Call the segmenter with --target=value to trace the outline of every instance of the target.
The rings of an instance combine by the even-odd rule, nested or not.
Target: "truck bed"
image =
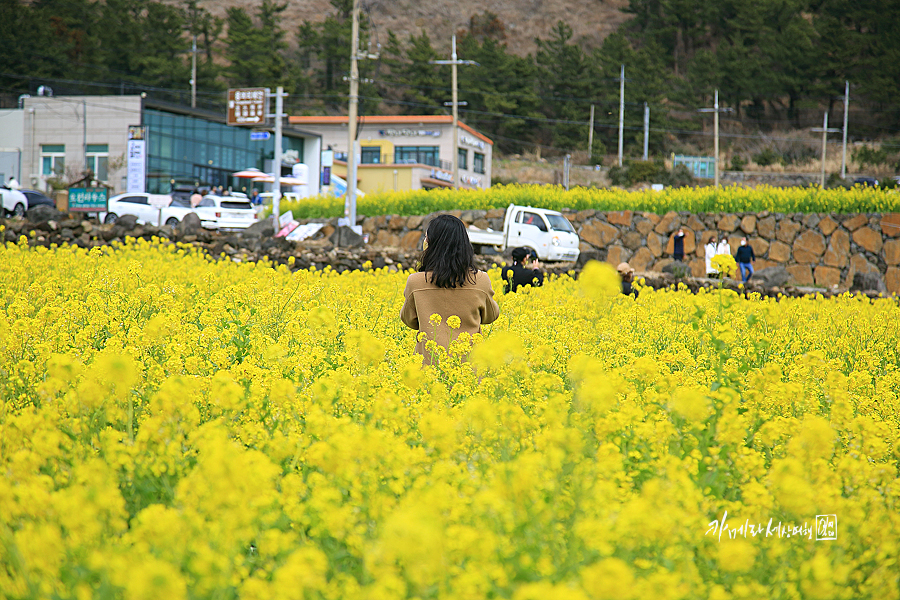
[[[470,225],[467,229],[468,236],[472,244],[488,245],[492,246],[497,245],[502,245],[504,241],[504,235],[502,231],[495,231],[491,229],[481,229]]]

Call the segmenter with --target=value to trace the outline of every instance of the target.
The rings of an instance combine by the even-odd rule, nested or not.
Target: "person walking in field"
[[[462,220],[447,214],[438,216],[428,225],[417,272],[408,277],[404,293],[404,304],[399,315],[403,323],[418,332],[415,351],[423,357],[423,364],[431,364],[435,362],[427,348],[427,342],[432,340],[446,349],[463,331],[469,334],[480,333],[482,325],[494,322],[500,313],[488,275],[475,267],[473,249]]]
[[[754,270],[752,263],[755,259],[755,255],[752,247],[747,242],[746,237],[743,237],[740,242],[735,258],[740,271],[742,281],[745,283],[753,276]]]

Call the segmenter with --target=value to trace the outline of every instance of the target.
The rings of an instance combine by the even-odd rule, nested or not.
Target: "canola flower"
[[[721,187],[669,188],[659,192],[650,190],[634,191],[575,187],[569,190],[559,186],[514,184],[493,186],[487,189],[394,191],[370,194],[356,200],[359,214],[368,216],[385,215],[424,215],[439,211],[486,209],[504,209],[510,204],[527,205],[560,211],[566,209],[611,211],[632,210],[663,214],[670,211],[688,211],[696,213],[721,212],[828,213],[881,213],[900,212],[900,195],[897,191],[861,186],[845,189],[822,189],[816,186],[785,188],[766,186],[747,188],[734,185]],[[344,199],[329,195],[324,195],[295,202],[283,202],[280,210],[290,210],[296,219],[337,217],[343,215]]]
[[[454,598],[564,599],[895,598],[900,594],[900,310],[895,300],[842,296],[771,300],[719,290],[706,293],[643,289],[636,300],[620,294],[607,266],[591,265],[577,282],[566,275],[500,298],[501,315],[469,352],[469,340],[458,343],[436,367],[421,367],[413,335],[398,319],[406,273],[377,270],[341,273],[216,261],[186,246],[133,240],[104,249],[0,247],[0,597],[7,598],[337,599]],[[835,540],[815,540],[816,515],[837,515]]]

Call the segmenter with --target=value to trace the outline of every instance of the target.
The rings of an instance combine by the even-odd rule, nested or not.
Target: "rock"
[[[774,241],[769,246],[767,259],[781,263],[787,262],[790,258],[791,254],[791,247],[780,241]]]
[[[814,268],[814,276],[815,284],[818,286],[831,288],[839,285],[841,278],[841,271],[837,268],[819,265]]]
[[[824,218],[819,221],[818,226],[820,231],[823,235],[828,236],[832,234],[839,226],[837,222],[829,216],[825,216]]]
[[[775,236],[776,224],[776,219],[769,215],[768,217],[762,218],[757,222],[757,231],[760,236],[770,240]]]
[[[617,228],[609,224],[598,221],[594,221],[585,225],[580,232],[580,238],[598,248],[602,248],[607,246],[618,238],[620,234]]]
[[[403,230],[405,227],[406,229],[407,219],[404,217],[396,216],[392,216],[389,221],[388,226],[390,230],[397,231]],[[463,222],[469,224],[473,221],[471,220]],[[473,211],[466,211],[470,213]]]
[[[824,237],[819,233],[812,230],[806,230],[799,236],[796,239],[793,246],[793,253],[794,259],[797,263],[806,264],[817,264],[826,247]]]
[[[629,231],[623,236],[622,241],[623,245],[630,250],[634,251],[643,245],[642,237],[639,232],[635,231]]]
[[[695,215],[691,214],[687,220],[686,226],[694,231],[701,231],[706,229],[706,225]]]
[[[598,250],[591,249],[589,250],[582,250],[580,254],[576,263],[576,268],[579,269],[583,268],[585,264],[592,260],[597,261],[603,261],[602,253]]]
[[[655,257],[660,257],[663,252],[663,247],[660,238],[657,234],[651,232],[647,234],[646,242],[646,246],[651,253]]]
[[[391,233],[389,230],[383,229],[378,232],[373,244],[381,246],[394,247],[398,247],[400,244],[400,239],[398,235]],[[332,235],[332,242],[338,245],[334,240]],[[337,235],[338,231],[336,231],[334,235]]]
[[[126,231],[130,231],[134,229],[137,225],[137,216],[133,215],[121,215],[115,222],[115,227],[121,230]]]
[[[876,254],[880,252],[883,242],[881,234],[867,226],[857,229],[853,234],[853,241],[868,251]]]
[[[365,218],[362,224],[362,229],[363,233],[368,234],[372,234],[376,232],[378,228],[377,227],[374,218]]]
[[[663,216],[656,225],[654,229],[658,234],[667,234],[677,229],[680,220],[678,213],[671,211]]]
[[[753,215],[747,215],[742,218],[740,222],[740,229],[747,234],[751,234],[756,230],[757,217]]]
[[[740,223],[740,219],[737,215],[731,214],[724,214],[719,220],[717,224],[717,230],[728,232],[732,232],[736,230]]]
[[[615,211],[606,213],[607,221],[611,224],[631,227],[632,219],[632,211]]]
[[[654,213],[650,212],[642,212],[641,215],[644,218],[650,221],[654,226],[660,222],[661,218],[660,216]]]
[[[870,291],[886,293],[887,289],[880,273],[864,273],[856,272],[853,277],[853,281],[850,287],[850,291]]]
[[[689,264],[691,271],[691,275],[694,277],[707,277],[706,269],[705,260],[701,258],[692,260]]]
[[[59,221],[65,218],[65,214],[58,211],[55,207],[44,205],[39,205],[26,210],[26,220],[32,223],[40,223],[50,221]]]
[[[421,243],[424,239],[424,233],[419,230],[412,230],[403,235],[400,241],[400,247],[407,250],[414,251],[421,250]]]
[[[823,258],[823,262],[828,266],[843,268],[848,261],[850,238],[849,234],[843,229],[838,229],[833,232],[830,241]]]
[[[492,219],[498,218],[502,219],[505,218],[506,209],[502,208],[495,209],[491,209],[486,211],[485,218]],[[583,212],[590,212],[592,216],[595,211],[592,210],[588,211],[580,211]]]
[[[766,287],[784,287],[790,280],[790,276],[785,267],[778,266],[776,267],[763,268],[755,271],[752,280]]]
[[[181,235],[196,234],[201,228],[201,221],[199,217],[196,213],[191,212],[184,216],[184,217],[178,224],[175,229]],[[271,220],[267,220],[271,224]]]
[[[788,220],[784,220],[779,223],[776,232],[776,238],[780,241],[786,244],[791,244],[802,226],[798,223]]]
[[[900,268],[891,266],[887,268],[884,279],[885,286],[888,292],[895,295],[900,295]]]
[[[608,247],[606,261],[615,267],[622,262],[627,262],[631,256],[631,251],[619,245],[613,245]],[[633,263],[631,266],[638,270]]]
[[[637,271],[647,271],[649,266],[654,260],[654,258],[650,251],[645,247],[644,247],[637,250],[628,262]]]
[[[868,223],[868,219],[866,215],[862,214],[858,214],[851,217],[847,218],[843,221],[843,226],[851,232]]]
[[[472,223],[472,227],[473,226],[480,229],[485,230],[490,228],[490,223],[487,219],[483,218],[478,218]],[[412,230],[416,228],[408,228]]]
[[[787,271],[795,285],[806,286],[813,285],[814,281],[812,271],[809,265],[794,265],[786,267]]]
[[[644,236],[648,236],[653,230],[653,224],[651,221],[644,219],[637,221],[635,227],[639,233]]]
[[[884,258],[887,265],[900,265],[900,240],[893,240],[893,239],[885,242],[883,246],[884,254]]]
[[[752,248],[756,257],[760,257],[765,256],[768,250],[770,245],[768,241],[764,239],[760,238],[753,238],[747,241]]]
[[[652,271],[662,272],[665,267],[669,264],[676,262],[669,258],[664,258],[657,261],[652,267]]]
[[[686,263],[676,260],[667,264],[662,267],[662,272],[671,274],[677,279],[683,279],[691,274],[691,267]]]
[[[240,233],[240,237],[245,239],[271,237],[275,234],[274,224],[271,218],[261,220],[257,221],[242,231]],[[184,226],[189,216],[186,216],[179,225],[179,227]],[[199,217],[197,219],[199,222]]]
[[[407,220],[407,228],[411,230],[416,229],[420,229],[422,225],[424,218],[423,216],[410,216]],[[486,218],[498,218],[498,217],[489,216],[491,215],[489,214],[495,211],[487,211]],[[504,214],[501,214],[499,218],[503,218]]]
[[[900,236],[900,213],[890,213],[882,216],[880,223],[880,228],[884,236],[892,237],[896,237]]]

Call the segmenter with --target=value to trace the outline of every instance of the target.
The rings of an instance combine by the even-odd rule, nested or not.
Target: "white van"
[[[476,253],[480,253],[483,247],[491,247],[499,253],[508,249],[522,246],[534,249],[539,258],[546,261],[576,261],[580,253],[579,247],[580,239],[570,222],[560,212],[544,209],[510,204],[506,211],[503,230],[480,229],[470,225],[467,231]]]

